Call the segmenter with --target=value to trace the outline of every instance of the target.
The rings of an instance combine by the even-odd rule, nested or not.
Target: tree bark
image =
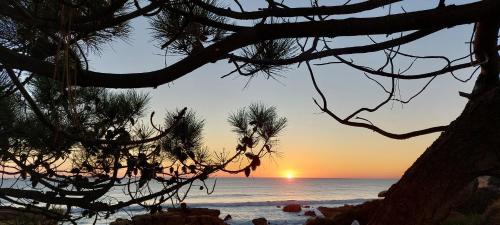
[[[496,88],[486,93],[479,100],[469,103],[460,117],[450,125],[449,129],[441,135],[407,171],[397,184],[393,185],[389,190],[380,208],[376,211],[369,224],[374,225],[424,225],[437,224],[444,219],[463,189],[478,176],[493,173],[500,169],[500,88]]]
[[[499,59],[497,49],[498,22],[488,22],[478,23],[474,46],[476,59],[486,61],[481,67],[481,71],[470,99],[463,112],[449,127],[416,161],[396,184],[391,187],[381,205],[374,213],[368,225],[431,225],[439,224],[447,215],[459,196],[466,186],[479,176],[498,173],[500,169],[500,87],[498,83],[499,67]]]

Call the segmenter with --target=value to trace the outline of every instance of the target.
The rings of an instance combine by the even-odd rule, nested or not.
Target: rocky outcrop
[[[258,219],[253,219],[252,222],[254,225],[268,225],[268,221],[264,218],[256,218]]]
[[[119,219],[109,225],[113,225],[177,225],[227,225],[223,220],[218,217],[220,215],[220,211],[218,210],[202,208],[197,208],[175,209],[171,208],[166,212],[162,212],[151,214],[147,214],[134,216],[131,220]]]
[[[304,215],[307,216],[315,217],[316,215],[315,211],[311,210],[309,210],[305,212]]]
[[[12,208],[14,209],[4,208],[0,210],[0,224],[12,224],[35,225],[54,225],[58,224],[58,220],[51,219],[46,216],[39,211],[26,209],[18,209]]]
[[[485,225],[500,225],[500,200],[497,200],[497,201],[490,205],[484,214],[482,220],[482,224]]]
[[[383,198],[385,197],[388,191],[389,190],[386,190],[382,191],[378,193],[378,197]]]
[[[467,196],[466,196],[465,200],[461,201],[460,203],[454,210],[463,214],[483,214],[489,206],[493,204],[496,200],[500,198],[500,192],[498,189],[489,187],[487,188],[479,188]]]
[[[286,212],[299,212],[303,209],[301,209],[301,205],[297,204],[290,204],[283,207],[283,211]]]
[[[229,214],[225,216],[223,220],[225,221],[232,220],[232,216]]]
[[[338,215],[345,213],[353,209],[355,207],[351,205],[345,205],[343,206],[334,208],[324,207],[318,207],[318,209],[325,217],[326,218],[330,218],[330,219],[334,218]]]
[[[500,225],[500,179],[491,177],[490,178],[483,177],[472,182],[457,195],[453,201],[455,205],[452,210],[442,224],[460,224],[475,225],[479,224],[484,225]],[[356,219],[362,225],[367,224],[370,219],[375,216],[374,211],[381,206],[383,200],[374,200],[356,206],[348,205],[336,208],[318,207],[318,209],[326,218],[312,218],[307,221],[305,225],[352,225]],[[384,191],[379,194],[379,197],[385,197],[387,192]]]
[[[328,218],[327,218],[315,217],[317,218],[310,219],[306,221],[305,225],[335,225],[332,219]]]
[[[372,215],[375,210],[379,205],[381,201],[379,200],[373,200],[360,205],[352,206],[354,205],[347,205],[340,207],[333,208],[323,207],[318,207],[318,209],[326,218],[317,218],[311,219],[306,222],[306,225],[350,225],[356,220],[361,224],[367,224]]]
[[[175,213],[187,215],[206,215],[215,217],[219,217],[220,213],[220,210],[215,209],[201,208],[184,208],[186,209],[180,208],[168,208],[168,212],[173,213]]]
[[[486,188],[490,187],[490,177],[488,176],[481,176],[477,178],[477,184],[478,182],[477,188]]]

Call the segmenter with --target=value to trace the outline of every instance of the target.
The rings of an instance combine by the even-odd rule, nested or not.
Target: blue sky
[[[206,121],[205,142],[212,150],[232,149],[236,142],[226,121],[228,114],[253,102],[259,102],[276,106],[280,114],[288,118],[289,124],[280,140],[279,148],[285,155],[276,162],[266,161],[261,171],[255,176],[281,176],[283,171],[294,170],[297,176],[316,177],[399,177],[437,136],[429,135],[402,141],[391,140],[367,130],[343,126],[319,111],[311,99],[318,98],[305,67],[298,68],[294,66],[283,72],[281,77],[277,81],[260,76],[253,79],[245,89],[248,78],[233,76],[222,79],[219,77],[232,69],[227,62],[218,62],[203,67],[173,82],[154,89],[142,89],[152,95],[151,108],[159,115],[166,111],[186,106],[196,111]],[[458,91],[470,92],[474,81],[464,84],[453,79],[449,75],[437,78],[424,93],[409,104],[390,103],[379,112],[365,115],[378,125],[393,131],[405,131],[436,125],[447,124],[459,114],[466,102],[464,98],[458,96]],[[163,57],[164,53],[152,39],[147,22],[143,19],[137,19],[132,22],[134,30],[128,41],[116,41],[106,46],[101,55],[93,55],[90,59],[91,69],[104,72],[122,73],[148,71],[158,69],[174,62],[175,57]],[[386,96],[373,82],[367,79],[360,72],[352,70],[342,65],[331,65],[314,68],[320,86],[328,98],[331,109],[344,116],[362,106],[374,106]],[[451,58],[462,56],[468,53],[468,46],[465,42],[469,40],[472,26],[459,26],[435,34],[411,44],[402,47],[402,52],[424,55],[445,55]],[[400,83],[401,95],[408,97],[422,86],[423,81]],[[359,62],[378,65],[383,59],[380,54],[366,54],[354,57]],[[444,65],[422,60],[417,62],[412,72],[417,73]],[[369,40],[365,37],[359,38],[343,38],[335,41],[337,45],[349,45]],[[407,11],[423,7],[420,1],[408,1],[404,4]],[[458,75],[464,77],[470,74],[471,70],[462,70]],[[396,5],[391,9],[395,12],[402,9]],[[401,66],[408,65],[409,61],[399,61]],[[376,15],[376,11],[363,16]],[[436,1],[424,1],[435,5]]]

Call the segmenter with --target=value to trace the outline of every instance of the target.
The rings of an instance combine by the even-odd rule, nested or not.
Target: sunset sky
[[[214,64],[207,65],[167,85],[160,86],[156,89],[143,89],[152,95],[151,109],[160,115],[167,110],[185,107],[195,110],[205,121],[205,143],[211,150],[234,149],[237,141],[226,121],[229,114],[244,106],[254,102],[260,102],[277,107],[279,114],[288,118],[288,125],[280,139],[278,150],[283,153],[282,157],[274,160],[266,159],[261,167],[251,176],[260,177],[284,177],[291,172],[297,177],[329,177],[398,178],[438,135],[436,134],[401,141],[389,139],[367,130],[340,125],[325,114],[321,114],[311,98],[318,98],[305,67],[297,68],[296,65],[283,72],[277,81],[260,76],[253,78],[245,89],[248,78],[232,76],[220,80],[222,75],[233,69],[227,62],[222,61]],[[464,84],[447,76],[437,78],[424,93],[409,104],[390,103],[376,114],[362,114],[382,127],[392,131],[399,132],[423,128],[430,126],[447,124],[459,114],[467,100],[458,96],[458,91],[470,92],[474,81]],[[132,24],[135,29],[128,41],[116,41],[104,49],[102,54],[91,57],[91,68],[98,71],[119,73],[147,71],[162,68],[165,64],[170,64],[174,61],[169,58],[165,61],[164,53],[152,39],[146,20],[139,19]],[[328,98],[331,109],[344,116],[362,106],[374,106],[386,97],[373,81],[367,79],[359,72],[351,70],[341,65],[314,67],[319,84]],[[464,43],[469,41],[472,26],[461,26],[443,31],[412,44],[403,46],[402,52],[424,55],[446,55],[452,58],[468,54],[468,45]],[[401,95],[407,98],[425,83],[422,81],[400,83]],[[416,73],[443,66],[429,63],[425,61],[418,61],[411,73]],[[380,54],[358,56],[359,61],[379,64],[383,59]],[[418,3],[404,4],[407,11],[423,6]],[[470,74],[471,70],[464,70],[456,74],[464,78]],[[338,43],[351,43],[348,39],[341,39]],[[400,61],[405,68],[409,61]],[[397,12],[400,7],[395,6],[393,12]]]

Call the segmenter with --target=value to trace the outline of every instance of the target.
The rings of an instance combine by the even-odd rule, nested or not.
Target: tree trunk
[[[500,88],[495,88],[476,101],[469,103],[460,117],[450,125],[447,131],[442,134],[407,171],[397,184],[390,188],[380,207],[370,221],[370,225],[425,225],[436,224],[446,216],[460,192],[478,176],[493,173],[500,169]]]
[[[498,174],[500,170],[500,89],[498,82],[499,59],[497,45],[498,22],[492,21],[478,24],[474,46],[476,59],[488,61],[481,66],[481,72],[479,76],[469,102],[462,113],[449,127],[417,160],[405,173],[398,183],[391,187],[381,205],[374,213],[370,220],[369,225],[435,225],[445,218],[464,188],[480,175]]]

